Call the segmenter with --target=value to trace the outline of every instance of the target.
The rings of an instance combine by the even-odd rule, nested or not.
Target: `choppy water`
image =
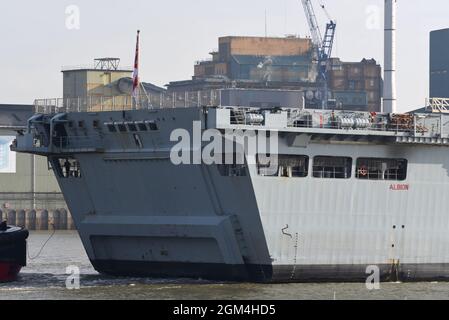
[[[225,283],[200,280],[172,279],[168,280],[152,279],[116,278],[100,275],[92,268],[76,232],[58,232],[48,243],[38,258],[29,261],[27,267],[22,270],[19,280],[13,283],[0,284],[0,299],[178,299],[288,299],[322,299],[326,300],[341,299],[449,299],[449,283],[382,283],[380,290],[367,291],[365,284],[264,284],[238,283]],[[31,232],[29,239],[29,253],[31,257],[35,256],[50,234],[46,232]],[[67,276],[66,268],[71,265],[79,267],[81,274],[79,290],[68,290],[65,285]]]

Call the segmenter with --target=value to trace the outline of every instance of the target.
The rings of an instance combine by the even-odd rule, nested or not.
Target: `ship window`
[[[151,131],[157,131],[158,129],[158,125],[153,121],[148,121],[145,123],[147,123]]]
[[[137,123],[137,124],[139,131],[148,131],[148,129],[144,123],[142,122],[141,122]]]
[[[356,173],[356,178],[360,179],[371,180],[391,180],[402,181],[406,179],[407,173],[407,160],[403,159],[390,159],[368,158],[357,158]]]
[[[127,132],[127,129],[125,124],[118,124],[118,128],[120,132]]]
[[[287,155],[279,155],[279,176],[284,177],[306,177],[308,174],[308,165],[309,159],[307,156]]]
[[[307,177],[308,173],[309,157],[304,155],[261,155],[257,155],[257,162],[258,174],[262,176],[268,176],[291,177]]]
[[[76,159],[72,158],[54,158],[52,164],[56,170],[57,173],[59,177],[64,178],[80,178],[81,176],[81,171],[79,162]]]
[[[235,153],[231,155],[230,153],[228,154],[222,154],[222,159],[221,164],[217,164],[218,172],[219,170],[220,175],[225,176],[237,177],[240,176],[245,176],[247,175],[246,164],[240,162],[243,162],[241,161],[237,161],[237,154]]]
[[[318,178],[348,179],[351,177],[352,159],[348,157],[336,157],[322,156],[318,156],[314,158],[313,169],[313,177]]]
[[[276,158],[276,155],[272,156],[268,154],[258,154],[257,157],[257,166],[258,174],[262,176],[278,176],[279,167],[278,166],[278,158]]]
[[[219,171],[222,176],[230,176],[234,177],[241,176],[246,176],[246,166],[241,164],[219,164],[221,165],[217,165]]]
[[[127,126],[128,124],[128,129],[132,132],[136,132],[137,130],[137,126],[133,123],[128,123]]]

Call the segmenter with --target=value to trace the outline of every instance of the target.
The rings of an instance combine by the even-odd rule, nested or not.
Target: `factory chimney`
[[[384,72],[383,107],[383,112],[388,113],[397,113],[396,88],[396,17],[396,4],[397,0],[385,0],[385,22],[384,45]]]

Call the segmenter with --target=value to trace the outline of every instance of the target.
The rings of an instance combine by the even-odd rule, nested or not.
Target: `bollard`
[[[25,226],[25,210],[18,210],[16,214],[16,225],[19,227],[24,228]]]
[[[49,214],[49,230],[60,230],[60,214],[59,210],[51,210]]]
[[[59,210],[60,214],[60,229],[63,230],[68,230],[68,214],[66,209],[63,208]]]
[[[7,220],[7,224],[13,226],[17,225],[16,224],[16,211],[14,210],[9,210],[8,213]]]
[[[25,225],[26,229],[31,230],[36,230],[36,211],[34,210],[26,210],[25,213]]]
[[[76,230],[76,227],[74,221],[70,212],[68,212],[67,219],[67,230]]]
[[[48,211],[46,210],[38,210],[36,213],[36,230],[48,230]]]

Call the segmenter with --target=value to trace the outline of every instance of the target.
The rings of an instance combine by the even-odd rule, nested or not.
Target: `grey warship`
[[[224,90],[149,94],[144,96],[90,97],[36,100],[36,113],[28,122],[28,130],[19,132],[11,150],[45,156],[58,181],[88,256],[97,271],[112,275],[162,277],[186,277],[242,281],[283,282],[310,281],[365,281],[369,270],[379,270],[380,280],[389,281],[449,280],[449,197],[445,196],[449,181],[449,99],[430,99],[425,110],[404,114],[396,112],[394,43],[395,39],[395,0],[386,0],[384,110],[380,112],[333,110],[312,110],[297,106],[256,107],[224,103]],[[231,145],[230,149],[210,148],[212,132],[221,145]],[[223,161],[204,161],[201,156],[208,153]],[[247,150],[256,144],[259,148]]]
[[[11,149],[46,156],[63,192],[88,255],[95,269],[105,274],[160,277],[193,277],[245,281],[353,281],[366,279],[366,266],[379,266],[382,280],[422,280],[449,279],[449,214],[449,199],[444,194],[449,181],[449,117],[443,104],[448,101],[431,101],[435,112],[404,114],[316,110],[296,108],[258,108],[221,106],[219,100],[210,99],[209,103],[196,101],[198,105],[174,108],[144,107],[133,111],[117,98],[103,105],[84,103],[82,110],[66,101],[42,103],[28,124],[28,131],[20,134]],[[174,164],[169,154],[177,143],[170,137],[174,130],[182,128],[194,136],[195,122],[200,124],[200,132],[212,129],[229,132],[253,131],[276,134],[278,145],[278,160],[274,169],[267,170],[266,154],[246,154],[244,164]],[[219,92],[208,96],[219,98]],[[188,152],[196,152],[192,145]]]

